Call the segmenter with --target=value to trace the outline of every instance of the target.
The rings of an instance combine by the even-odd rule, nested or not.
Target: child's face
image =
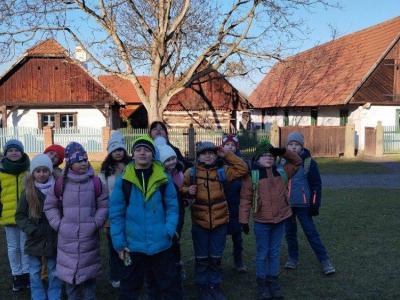
[[[274,164],[275,159],[274,156],[269,153],[267,153],[262,155],[261,155],[258,160],[258,164],[262,167],[269,168],[273,166]]]
[[[291,141],[289,144],[288,142],[287,149],[295,152],[298,154],[302,151],[303,148],[300,143],[299,143],[295,141]]]
[[[89,163],[87,159],[83,160],[79,162],[77,162],[73,164],[72,163],[71,169],[75,172],[79,174],[84,174],[88,171],[89,165]]]
[[[52,162],[53,166],[57,166],[59,163],[60,158],[59,157],[57,153],[58,152],[52,151],[47,152],[46,154],[50,159]]]
[[[146,147],[140,146],[142,147],[137,147],[134,151],[133,156],[134,162],[135,160],[135,165],[140,168],[147,168],[151,165],[153,158],[153,154],[151,150]]]
[[[33,172],[33,176],[35,181],[39,183],[46,183],[49,179],[50,175],[50,171],[48,168],[44,167],[37,167]]]
[[[164,166],[167,171],[171,171],[175,169],[177,164],[177,158],[173,156],[173,157],[168,158],[164,163]]]
[[[208,150],[203,152],[199,155],[199,156],[198,160],[203,163],[207,165],[211,165],[214,164],[217,158],[216,152]]]
[[[11,161],[18,161],[21,157],[22,159],[22,152],[15,148],[11,148],[7,150],[6,154],[6,158],[10,160]]]
[[[167,133],[164,129],[160,124],[158,124],[151,130],[150,134],[152,138],[153,139],[154,139],[158,136],[161,136],[167,139]]]
[[[111,157],[116,161],[121,161],[123,160],[125,155],[125,151],[122,149],[117,149],[111,153]]]
[[[230,141],[226,143],[225,143],[223,147],[225,151],[227,151],[235,153],[237,149],[236,148],[236,144],[234,142]]]

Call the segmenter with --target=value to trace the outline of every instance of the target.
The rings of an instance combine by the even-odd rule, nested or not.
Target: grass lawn
[[[399,190],[377,189],[339,189],[324,191],[324,201],[320,216],[315,219],[324,242],[337,269],[337,273],[329,278],[321,273],[319,265],[304,238],[300,233],[300,247],[301,251],[300,264],[296,271],[288,271],[282,270],[281,279],[286,299],[398,299],[400,295],[400,261],[398,257],[400,246],[400,236],[397,229],[399,222]],[[255,250],[254,235],[252,234],[244,238],[245,259],[250,271],[247,275],[239,275],[232,269],[231,243],[227,244],[223,265],[225,279],[223,287],[228,299],[255,299],[255,265],[254,258]],[[11,291],[11,281],[5,242],[4,231],[0,230],[0,239],[0,299],[29,299],[28,292],[17,294],[13,297]],[[183,237],[183,252],[188,277],[185,283],[186,299],[196,299],[196,289],[192,282],[193,270],[193,261],[190,234],[190,221],[188,219]],[[98,299],[104,300],[115,299],[117,294],[109,285],[105,276],[98,279]],[[283,242],[282,264],[286,257],[285,242]],[[105,242],[103,238],[103,257],[105,257]]]
[[[323,174],[376,174],[381,174],[390,173],[391,171],[389,168],[385,167],[382,163],[366,161],[357,160],[353,159],[335,158],[317,158],[316,160],[318,163],[320,171]]]

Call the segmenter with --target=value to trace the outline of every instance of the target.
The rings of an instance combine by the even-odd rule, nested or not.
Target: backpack
[[[259,190],[258,188],[259,184],[259,170],[257,169],[253,169],[255,170],[251,170],[252,189],[253,191],[253,208],[254,212],[258,212],[258,202],[257,202]],[[288,186],[288,177],[285,170],[284,171],[283,167],[280,167],[276,169],[279,174],[283,180],[286,187]]]

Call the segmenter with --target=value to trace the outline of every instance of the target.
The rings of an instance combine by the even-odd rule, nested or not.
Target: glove
[[[241,224],[242,230],[246,235],[248,235],[250,230],[249,225],[250,224]]]
[[[275,147],[271,149],[270,152],[273,156],[281,156],[285,154],[286,150],[286,148],[275,148]]]
[[[310,215],[308,216],[318,216],[319,214],[319,207],[316,205],[311,205],[309,208],[308,214]]]

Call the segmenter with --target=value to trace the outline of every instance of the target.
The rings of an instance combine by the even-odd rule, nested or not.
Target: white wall
[[[340,126],[340,111],[341,109],[337,107],[323,107],[319,109],[318,114],[317,125],[320,126]]]
[[[38,112],[61,113],[77,113],[77,126],[81,127],[85,127],[100,128],[106,126],[106,120],[102,113],[97,109],[92,108],[82,109],[41,109],[19,110],[12,112],[8,118],[7,123],[7,127],[29,127],[38,128]]]

